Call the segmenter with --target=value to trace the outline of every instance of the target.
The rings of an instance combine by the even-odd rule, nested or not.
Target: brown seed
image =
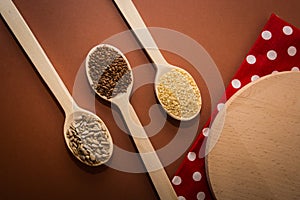
[[[73,147],[72,148],[73,152],[75,155],[79,155],[78,154],[77,148]]]
[[[90,158],[93,162],[94,160],[95,162],[96,158],[94,154],[90,154]]]
[[[83,155],[81,155],[79,156],[82,161],[85,161],[85,158],[87,158]]]
[[[101,95],[109,99],[117,95],[117,94],[126,92],[128,87],[132,80],[129,72],[129,68],[126,62],[122,56],[116,51],[111,48],[103,46],[104,47],[98,47],[92,54],[91,52],[89,63],[88,61],[89,69],[93,67],[95,62],[96,68],[94,69],[103,72],[100,77],[98,75],[98,79],[93,79],[96,91]],[[104,60],[98,59],[99,54],[103,56]]]

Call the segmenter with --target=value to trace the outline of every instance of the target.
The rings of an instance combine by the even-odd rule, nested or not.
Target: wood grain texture
[[[212,149],[207,158],[207,164],[209,177],[211,186],[217,199],[299,199],[300,197],[300,144],[300,72],[283,72],[278,74],[264,77],[246,86],[229,99],[214,121],[208,141],[208,149]]]

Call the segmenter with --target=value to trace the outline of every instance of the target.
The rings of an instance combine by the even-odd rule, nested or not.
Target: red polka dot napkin
[[[199,152],[204,140],[208,136],[211,122],[217,113],[223,106],[227,98],[228,99],[241,88],[247,84],[258,79],[263,76],[281,71],[299,71],[300,63],[300,30],[288,23],[284,21],[277,16],[272,14],[270,18],[260,34],[254,45],[246,56],[240,67],[230,83],[227,87],[224,95],[210,119],[205,125],[202,131],[190,149],[186,157],[172,179],[172,183],[177,194],[179,200],[198,199],[196,200],[213,199],[206,177],[205,168],[205,159],[199,157]]]

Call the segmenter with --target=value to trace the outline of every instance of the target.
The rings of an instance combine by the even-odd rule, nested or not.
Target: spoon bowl
[[[107,44],[99,44],[91,49],[88,54],[86,61],[85,59],[86,74],[88,81],[90,84],[94,92],[99,96],[105,100],[112,102],[117,99],[121,98],[125,98],[129,99],[130,94],[133,86],[133,76],[132,72],[131,67],[127,59],[119,49],[111,45]],[[102,75],[105,76],[105,71],[98,72],[95,68],[98,66],[94,66],[90,67],[91,65],[91,60],[92,54],[98,50],[103,48],[107,48],[112,50],[117,53],[115,54],[117,55],[121,55],[125,62],[127,66],[128,70],[129,76],[131,80],[126,86],[126,87],[122,93],[120,93],[113,95],[112,94],[113,98],[108,98],[107,94],[102,94],[98,91],[97,90],[97,85],[99,80]],[[112,59],[105,64],[109,65],[111,64],[115,61]],[[122,84],[121,82],[123,77],[121,77],[121,79],[117,81],[116,85],[117,84]],[[100,57],[100,61],[104,60],[103,58],[107,55],[103,55],[103,56],[102,60]],[[113,92],[116,92],[113,87]]]
[[[157,66],[157,70],[155,78],[155,92],[158,100],[162,106],[169,115],[175,119],[182,121],[187,121],[192,119],[199,115],[201,108],[201,95],[196,83],[191,75],[185,70],[176,66],[168,64],[169,65],[163,65]]]
[[[113,142],[108,130],[105,124],[98,116],[91,112],[81,108],[76,105],[75,104],[73,113],[67,114],[66,112],[66,117],[64,125],[64,138],[68,148],[79,161],[90,166],[98,166],[105,163],[109,160],[112,155],[113,151]]]

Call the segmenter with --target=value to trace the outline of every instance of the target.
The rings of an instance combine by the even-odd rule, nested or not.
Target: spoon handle
[[[130,26],[136,36],[152,60],[156,65],[169,65],[161,53],[151,35],[144,22],[135,6],[131,0],[114,0],[115,3],[125,19]]]
[[[57,99],[64,110],[66,114],[70,114],[76,105],[72,97],[68,91],[66,87],[60,78],[52,64],[42,48],[16,7],[11,0],[0,0],[0,11],[2,16],[29,57],[41,76]]]
[[[119,101],[117,99],[115,102],[118,106],[124,119],[133,139],[138,150],[140,154],[142,160],[149,174],[153,184],[160,198],[164,200],[169,199],[177,199],[177,196],[172,186],[167,174],[162,165],[159,158],[139,120],[139,119],[129,101],[124,101],[124,99],[120,98]]]

